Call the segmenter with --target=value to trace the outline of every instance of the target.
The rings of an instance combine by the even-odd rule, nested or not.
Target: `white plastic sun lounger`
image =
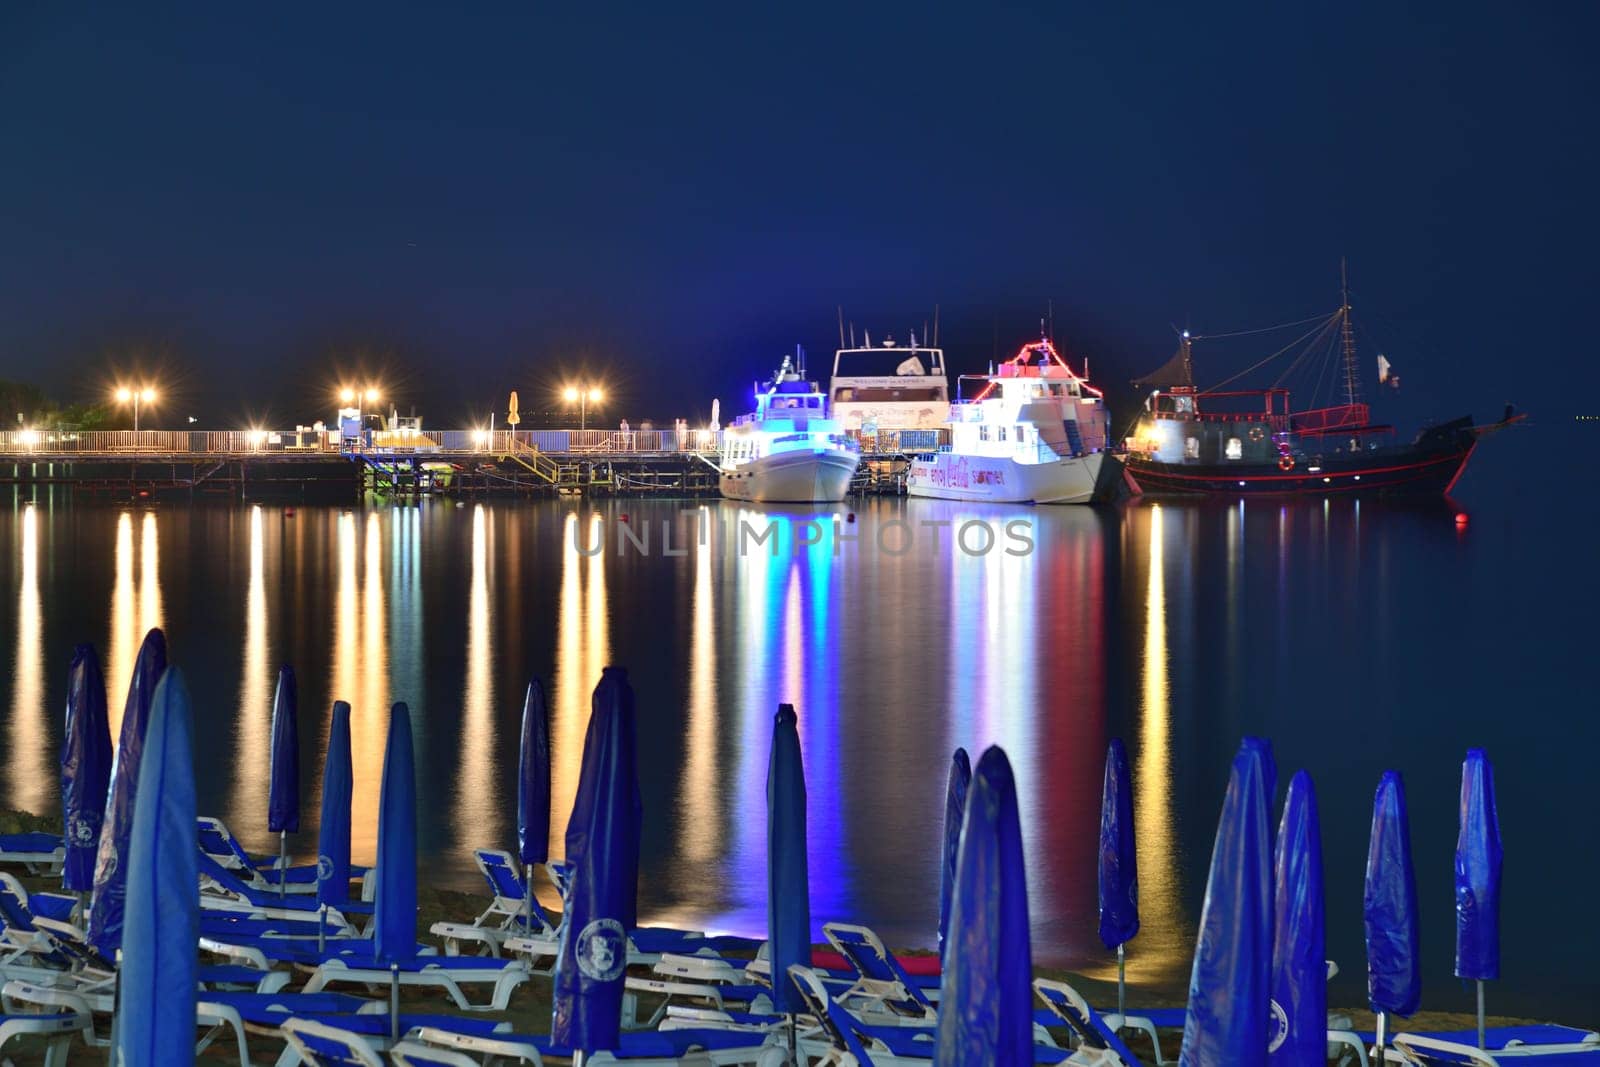
[[[726,1067],[757,1063],[769,1040],[762,1034],[740,1034],[725,1030],[680,1030],[623,1032],[618,1050],[587,1053],[582,1057],[585,1067]],[[574,1050],[554,1045],[548,1038],[521,1035],[482,1037],[423,1027],[389,1052],[394,1063],[406,1067],[457,1067],[462,1064],[475,1065],[487,1057],[540,1067],[547,1057],[570,1058]]]
[[[512,991],[530,978],[531,971],[523,960],[474,957],[420,956],[394,967],[357,958],[331,958],[318,965],[301,991],[311,994],[336,985],[358,985],[387,988],[396,980],[400,985],[434,988],[442,991],[463,1011],[506,1011]],[[466,996],[463,986],[486,985],[491,986],[487,1002],[474,1003]]]
[[[499,956],[504,942],[511,936],[554,940],[557,930],[536,898],[530,901],[526,896],[526,885],[511,854],[502,850],[480,849],[475,851],[475,860],[490,888],[491,898],[489,906],[470,923],[436,922],[429,931],[442,939],[447,956],[459,954],[463,944],[478,944],[485,955]]]
[[[1585,1065],[1600,1065],[1600,1038],[1562,1044],[1513,1044],[1494,1051],[1481,1050],[1474,1046],[1434,1037],[1401,1033],[1394,1036],[1387,1052],[1399,1053],[1400,1062],[1417,1067],[1499,1067],[1510,1064],[1525,1065],[1529,1067],[1581,1067]]]
[[[30,987],[20,982],[8,982],[0,990],[0,1001],[5,1011],[0,1017],[0,1058],[5,1057],[8,1044],[17,1037],[37,1036],[46,1038],[45,1067],[55,1067],[66,1064],[73,1037],[81,1035],[87,1042],[92,1035],[92,1017],[81,1004],[69,1004],[62,998],[29,996]],[[28,1012],[23,1010],[25,1006],[48,1009],[44,1011]],[[10,1059],[0,1059],[0,1062],[10,1063]]]
[[[41,832],[0,835],[0,864],[16,864],[22,866],[31,874],[58,873],[64,864],[65,852],[63,840],[60,835]]]

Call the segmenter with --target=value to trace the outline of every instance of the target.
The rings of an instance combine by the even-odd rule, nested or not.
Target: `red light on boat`
[[[627,523],[629,520],[629,515],[626,513],[622,513],[619,520],[620,522]]]
[[[1469,517],[1466,512],[1456,513],[1455,519],[1455,523],[1458,527],[1462,527],[1468,525]]]

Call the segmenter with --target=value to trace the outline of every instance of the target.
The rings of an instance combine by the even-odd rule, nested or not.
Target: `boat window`
[[[979,439],[982,441],[989,441],[989,428],[987,424],[980,424],[979,429]]]
[[[997,429],[997,439],[1002,442],[1007,439],[1007,430],[1005,426],[999,426]]]
[[[1236,460],[1242,458],[1242,442],[1240,438],[1236,437],[1229,437],[1226,443],[1225,450],[1226,459]]]
[[[1187,437],[1185,440],[1185,457],[1189,459],[1199,459],[1200,443],[1198,437]]]
[[[840,388],[836,391],[836,401],[865,403],[880,402],[939,402],[947,400],[946,391],[939,385],[932,386],[906,387],[895,386]]]

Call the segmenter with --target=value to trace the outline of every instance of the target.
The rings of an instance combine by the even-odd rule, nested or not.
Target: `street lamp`
[[[564,399],[569,404],[577,403],[580,407],[580,430],[586,429],[586,411],[588,402],[599,404],[604,398],[604,392],[597,386],[569,386],[564,391]]]
[[[353,411],[358,435],[364,436],[363,404],[370,405],[376,404],[381,398],[380,390],[374,386],[359,388],[346,386],[340,388],[338,396],[341,406],[340,418],[343,419],[345,410]]]
[[[134,432],[139,431],[139,415],[141,405],[151,405],[157,398],[156,390],[147,386],[134,388],[124,386],[117,388],[114,395],[116,402],[120,405],[126,405],[131,403],[133,410]]]

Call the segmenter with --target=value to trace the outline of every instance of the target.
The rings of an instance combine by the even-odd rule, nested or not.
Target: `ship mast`
[[[1341,258],[1341,336],[1343,348],[1346,395],[1347,404],[1353,406],[1360,402],[1360,383],[1354,341],[1345,260]]]

